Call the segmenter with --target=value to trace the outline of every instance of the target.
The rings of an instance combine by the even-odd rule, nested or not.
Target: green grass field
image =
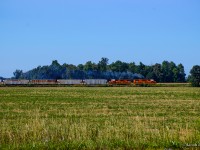
[[[200,145],[200,88],[184,87],[0,87],[0,149],[149,149],[180,148],[185,148],[188,146]]]

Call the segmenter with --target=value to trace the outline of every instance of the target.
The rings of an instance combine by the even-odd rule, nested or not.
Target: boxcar
[[[105,79],[85,79],[84,82],[84,84],[89,85],[102,85],[107,84],[107,80]]]
[[[57,80],[58,84],[69,85],[75,85],[82,84],[82,80],[80,79],[69,79],[63,80],[65,79],[59,79],[61,80]]]
[[[30,80],[30,84],[36,84],[47,85],[52,84],[50,85],[54,84],[57,84],[57,80]]]
[[[22,80],[14,79],[10,79],[8,80],[4,80],[4,84],[9,85],[24,85],[29,83],[29,80]]]

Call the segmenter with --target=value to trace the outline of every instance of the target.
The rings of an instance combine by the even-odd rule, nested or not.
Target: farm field
[[[185,148],[200,148],[200,133],[200,88],[184,87],[0,87],[0,149],[144,149]]]

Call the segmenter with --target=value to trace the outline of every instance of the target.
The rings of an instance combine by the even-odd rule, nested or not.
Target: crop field
[[[170,148],[175,149],[186,148],[191,148],[198,149],[200,145],[200,88],[184,87],[0,87],[0,149],[159,149]]]

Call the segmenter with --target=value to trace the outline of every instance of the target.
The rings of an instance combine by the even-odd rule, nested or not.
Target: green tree
[[[14,78],[17,79],[22,79],[23,77],[23,72],[24,71],[20,70],[17,69],[14,73],[13,71]]]
[[[97,71],[98,70],[98,66],[94,63],[93,63],[90,61],[86,62],[86,64],[84,66],[84,71]]]
[[[129,63],[128,71],[132,72],[130,73],[135,73],[137,68],[136,64],[134,63],[136,62],[133,62]]]
[[[83,71],[84,69],[84,65],[82,64],[80,64],[76,67],[80,70]]]
[[[93,69],[93,63],[90,61],[89,61],[85,63],[84,67],[84,71],[92,71]]]
[[[117,61],[113,63],[109,66],[112,71],[115,72],[127,72],[128,71],[128,67],[129,67],[128,63],[123,62],[119,60],[117,60]]]
[[[157,64],[153,65],[153,72],[155,75],[155,76],[154,80],[158,82],[163,82],[163,77],[162,68],[161,64],[155,63]]]
[[[154,79],[156,82],[156,76],[154,72],[148,72],[146,76],[147,79]]]
[[[137,69],[136,73],[143,74],[141,75],[145,76],[145,66],[141,61],[137,67]]]
[[[200,66],[199,65],[195,65],[195,67],[194,65],[190,72],[191,74],[191,78],[192,86],[199,87],[200,87]]]
[[[173,76],[174,74],[173,73],[173,69],[177,67],[176,66],[174,62],[163,61],[162,66],[163,78],[163,82],[174,82]]]
[[[98,70],[102,72],[103,72],[107,71],[107,67],[109,59],[107,58],[102,57],[101,60],[100,62],[99,60],[98,66]]]
[[[173,82],[177,82],[179,77],[179,71],[175,66],[175,69],[174,67],[172,71],[173,73]]]
[[[185,73],[184,66],[181,64],[180,63],[177,67],[179,72],[177,81],[180,82],[185,82],[185,78],[186,74]]]
[[[46,69],[48,71],[46,73],[50,79],[59,79],[63,76],[61,74],[62,68],[62,67],[58,62],[57,60],[53,60],[51,65]]]
[[[73,79],[74,78],[74,74],[77,68],[76,66],[72,64],[68,64],[66,67],[66,78],[69,79]]]

